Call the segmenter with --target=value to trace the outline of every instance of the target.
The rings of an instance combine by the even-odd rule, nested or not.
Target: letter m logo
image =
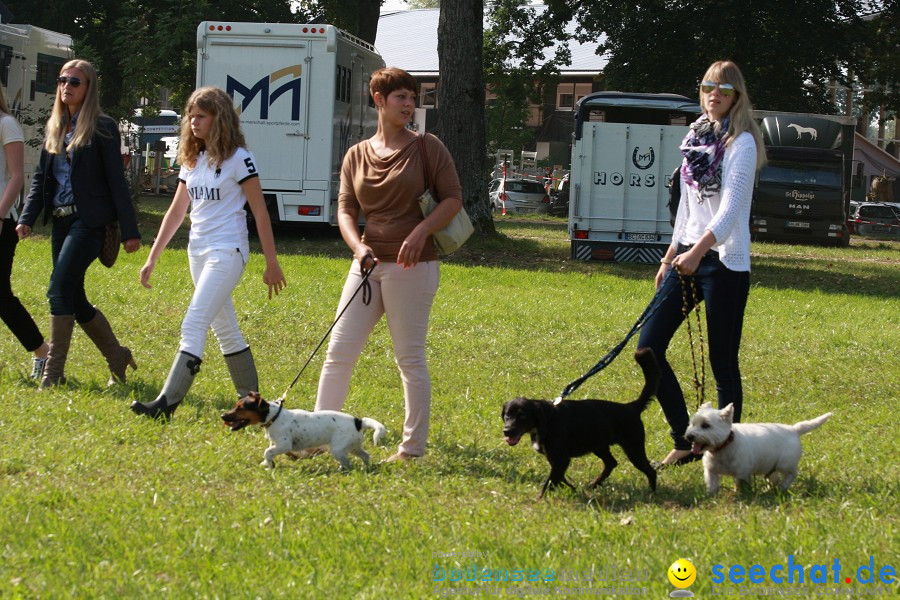
[[[294,65],[274,72],[264,77],[251,86],[247,86],[230,75],[226,75],[226,92],[237,101],[237,94],[242,98],[238,111],[241,115],[259,96],[259,119],[264,120],[269,119],[269,108],[283,95],[289,92],[291,115],[291,120],[296,121],[300,120],[301,96],[301,65]],[[293,76],[288,82],[272,90],[271,87],[275,81],[286,76]]]

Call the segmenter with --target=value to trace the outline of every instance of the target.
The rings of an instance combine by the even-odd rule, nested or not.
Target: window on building
[[[573,110],[577,102],[585,96],[591,93],[592,83],[580,83],[569,82],[559,84],[557,88],[557,95],[556,110],[565,111]]]
[[[436,83],[422,83],[420,86],[419,107],[423,108],[437,108]]]

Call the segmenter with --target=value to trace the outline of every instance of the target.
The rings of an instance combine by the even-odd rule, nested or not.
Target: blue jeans
[[[87,299],[84,286],[85,274],[92,262],[99,257],[104,238],[104,227],[89,227],[76,215],[54,219],[51,238],[53,267],[47,296],[49,300],[51,316],[74,315],[77,323],[86,323],[94,318],[96,310]]]
[[[725,267],[715,254],[703,258],[695,274],[684,279],[687,286],[693,278],[699,300],[706,305],[706,346],[715,381],[719,408],[723,408],[730,403],[734,405],[734,422],[740,421],[743,394],[738,358],[744,313],[749,293],[749,272],[736,272]],[[691,444],[682,437],[690,421],[682,390],[666,356],[666,351],[676,331],[684,320],[684,297],[682,291],[682,281],[675,269],[670,269],[659,288],[655,300],[662,298],[661,304],[642,327],[638,347],[651,347],[655,353],[661,372],[657,397],[670,427],[676,450],[690,450]],[[692,310],[694,303],[690,286],[688,292],[688,308]]]

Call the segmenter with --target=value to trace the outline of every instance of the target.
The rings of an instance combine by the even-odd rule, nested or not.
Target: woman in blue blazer
[[[135,211],[122,165],[120,136],[115,121],[103,113],[100,107],[96,69],[86,61],[75,59],[66,63],[60,73],[54,106],[46,127],[46,139],[23,212],[18,221],[17,231],[20,238],[28,238],[39,215],[43,210],[45,225],[52,216],[52,247],[53,269],[47,294],[50,305],[50,351],[41,386],[48,387],[65,382],[64,369],[74,326],[77,322],[105,357],[111,373],[110,383],[125,380],[127,365],[137,368],[131,350],[120,344],[104,314],[88,301],[84,287],[85,273],[103,248],[105,226],[118,219],[125,252],[134,252],[141,246]]]

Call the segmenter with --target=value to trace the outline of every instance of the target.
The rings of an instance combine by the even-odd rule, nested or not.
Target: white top
[[[194,169],[183,165],[179,173],[179,180],[184,181],[191,199],[189,251],[196,255],[215,249],[238,249],[247,254],[249,250],[245,205],[247,200],[240,185],[245,180],[258,175],[252,154],[246,148],[239,148],[218,167],[209,164],[205,152],[200,152]]]
[[[702,191],[702,203],[699,203],[701,192],[688,185],[681,185],[681,195],[672,238],[674,244],[690,245],[697,243],[706,230],[712,231],[717,243],[713,248],[719,253],[721,262],[732,271],[750,271],[750,239],[749,222],[756,168],[757,151],[754,137],[748,132],[742,132],[726,150],[723,159],[722,186],[721,190],[706,189]]]
[[[10,143],[19,142],[24,142],[24,134],[16,119],[9,114],[3,114],[0,118],[0,197],[9,183],[10,176],[7,165],[7,159],[5,151],[5,145]],[[5,219],[10,216],[17,218],[18,216],[15,211],[15,202],[14,205],[7,214],[0,215],[0,218]]]

